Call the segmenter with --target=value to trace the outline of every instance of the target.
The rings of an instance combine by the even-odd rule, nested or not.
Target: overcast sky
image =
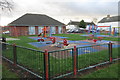
[[[13,3],[14,5],[14,9],[10,12],[5,11],[7,10],[0,12],[1,16],[1,22],[0,20],[1,25],[6,25],[19,17],[27,13],[28,13],[45,14],[64,23],[67,24],[70,20],[75,21],[79,21],[83,19],[88,22],[92,21],[94,17],[95,18],[99,19],[98,20],[98,21],[102,18],[109,14],[112,16],[114,16],[118,15],[118,1],[120,0],[11,0],[13,1],[9,0],[11,2],[15,2]]]

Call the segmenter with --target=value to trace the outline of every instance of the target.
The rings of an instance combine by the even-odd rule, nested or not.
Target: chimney
[[[107,15],[107,18],[110,18],[110,15]]]

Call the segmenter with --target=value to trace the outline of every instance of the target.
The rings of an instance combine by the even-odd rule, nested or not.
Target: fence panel
[[[16,60],[17,64],[18,64],[31,71],[35,73],[36,74],[40,75],[41,77],[45,79],[46,78],[45,73],[48,72],[48,78],[50,79],[59,78],[67,75],[72,74],[76,75],[76,70],[79,71],[84,68],[96,65],[97,64],[105,62],[110,60],[110,51],[113,59],[118,57],[118,52],[117,52],[119,48],[113,48],[113,54],[110,50],[112,47],[110,49],[110,44],[96,44],[91,46],[79,47],[76,48],[76,47],[68,49],[53,51],[47,52],[47,61],[45,57],[46,57],[45,52],[39,51],[32,49],[19,46],[15,46],[8,44],[4,43],[2,44],[2,48],[3,52],[2,55],[8,59],[14,62],[15,59],[13,58],[16,58],[17,62]],[[13,53],[16,53],[17,56],[16,57],[14,56],[15,54]],[[49,64],[44,64],[47,62]],[[46,68],[48,70],[45,70],[45,66]],[[116,47],[114,44],[113,47]],[[48,69],[47,67],[48,65]]]
[[[78,70],[82,68],[83,68],[95,65],[96,64],[104,62],[109,60],[109,55],[108,44],[103,44],[101,45],[97,45],[85,47],[81,47],[77,48],[78,52],[77,50],[78,54]]]
[[[13,53],[13,45],[8,44],[4,43],[2,43],[2,56],[3,56],[12,61],[14,60]]]
[[[43,76],[44,74],[44,57],[43,52],[39,51],[37,51],[30,49],[18,46],[17,47],[17,64],[18,64],[28,69],[33,72],[39,74],[37,75]]]
[[[61,50],[57,51],[49,52],[49,76],[50,78],[54,78],[59,76],[63,76],[63,75],[68,73],[73,72],[73,49],[64,49],[66,50]]]
[[[112,54],[112,58],[115,59],[116,58],[120,58],[120,51],[119,53],[120,47],[117,48],[113,48]],[[113,46],[114,46],[114,45],[113,44]]]

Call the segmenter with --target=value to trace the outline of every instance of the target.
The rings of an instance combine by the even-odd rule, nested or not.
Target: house
[[[70,29],[72,28],[73,30],[75,28],[79,28],[79,23],[81,22],[77,21],[71,21],[69,22],[67,27]],[[88,25],[86,25],[86,29],[88,29],[89,26],[96,25],[92,22],[84,22]]]
[[[102,19],[98,22],[98,26],[111,26],[112,28],[112,32],[113,30],[113,28],[116,27],[120,27],[120,16],[112,16],[108,15]],[[120,29],[116,28],[118,32],[118,30]],[[108,30],[109,30],[109,29],[108,28]]]
[[[27,14],[29,13],[25,14],[12,22],[7,25],[10,27],[10,35],[13,36],[29,35],[37,35],[43,31],[41,30],[45,27],[47,27],[47,30],[48,34],[59,34],[64,33],[66,32],[66,28],[65,24],[62,23],[46,15],[42,14]]]

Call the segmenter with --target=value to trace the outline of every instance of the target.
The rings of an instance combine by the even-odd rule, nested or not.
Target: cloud
[[[14,4],[15,2],[15,7],[13,11],[10,13],[6,13],[5,11],[2,15],[2,17],[7,19],[7,17],[10,21],[10,17],[12,22],[14,18],[15,19],[26,13],[32,13],[45,14],[50,16],[54,18],[62,21],[63,19],[65,20],[69,19],[68,20],[72,19],[77,20],[84,19],[88,18],[86,19],[91,19],[95,17],[98,18],[104,16],[106,16],[108,14],[113,15],[117,15],[118,13],[118,1],[120,0],[98,0],[100,1],[96,0],[13,0]]]
[[[44,13],[52,15],[61,15],[59,16],[63,15],[70,16],[90,15],[90,16],[93,15],[100,15],[105,14],[103,15],[110,13],[108,14],[116,15],[118,10],[116,9],[118,9],[118,5],[117,0],[102,0],[98,1],[94,0],[50,0],[52,1],[44,0],[29,0],[31,1],[25,0],[15,0],[15,1],[19,6],[19,7],[15,9],[20,10],[22,11],[20,12],[30,12],[43,13]],[[18,11],[19,13],[20,11]]]
[[[84,3],[78,2],[51,2],[51,5],[50,3],[48,4],[51,8],[51,9],[55,10],[58,15],[64,15],[68,16],[66,15],[75,16],[80,16],[84,15],[85,17],[85,15],[89,16],[98,15],[107,15],[105,14],[117,15],[118,7],[118,6],[117,2],[88,2]],[[57,10],[58,9],[60,10]]]

